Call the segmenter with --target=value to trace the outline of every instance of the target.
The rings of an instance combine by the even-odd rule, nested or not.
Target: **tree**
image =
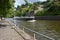
[[[25,2],[25,6],[29,7],[27,6],[29,6],[28,0],[24,0]]]
[[[13,1],[15,0],[0,0],[0,16],[6,17],[9,12],[9,11],[12,7],[13,5]]]
[[[40,6],[41,2],[35,2],[32,4],[27,2],[29,1],[25,0],[25,4],[21,4],[23,5],[17,7],[16,10],[16,15],[19,16],[24,16],[27,11],[29,14],[33,12],[34,15],[34,11],[37,10],[38,10],[38,6]],[[29,5],[26,5],[27,4]]]
[[[59,11],[60,7],[60,1],[58,0],[47,0],[47,1],[43,3],[44,7],[45,12],[44,10],[45,15],[44,13],[44,15],[47,16],[55,16],[60,15],[60,9]]]

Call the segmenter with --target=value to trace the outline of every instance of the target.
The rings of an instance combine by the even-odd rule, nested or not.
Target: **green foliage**
[[[9,12],[8,11],[12,8],[13,2],[13,0],[0,0],[0,16],[7,17],[7,15]]]
[[[39,11],[36,13],[36,16],[57,16],[60,15],[60,1],[55,0],[51,1],[49,0],[49,1],[45,2],[43,4],[44,5],[44,10],[43,11]],[[45,11],[44,10],[45,10]]]
[[[36,9],[37,11],[37,6],[41,5],[40,4],[40,2],[35,2],[32,4],[28,3],[28,1],[26,0],[25,0],[26,4],[22,4],[22,5],[17,7],[16,10],[17,8],[16,12],[16,16],[25,16],[25,14],[26,12],[31,13],[33,10],[33,13]],[[27,4],[29,5],[26,5]],[[26,2],[26,1],[27,1],[27,2]]]
[[[24,11],[20,11],[18,10],[17,9],[15,17],[16,16],[24,16]]]
[[[45,10],[39,11],[34,15],[37,16],[56,16],[60,15],[60,1],[58,0],[52,0],[54,1],[50,0],[43,2],[35,2],[32,4],[28,3],[28,1],[26,0],[25,1],[26,4],[20,5],[22,6],[17,7],[16,14],[18,16],[25,16],[25,14],[26,12],[31,13],[33,11],[38,10],[38,8],[40,5],[44,5],[43,9],[44,7],[44,9]],[[29,5],[26,5],[27,4]]]
[[[25,16],[26,11],[27,12],[31,13],[30,12],[34,10],[34,5],[30,4],[28,6],[24,5],[18,6],[16,12],[16,16]]]
[[[46,14],[45,15],[46,11],[44,9],[43,11],[39,11],[34,15],[37,16],[45,16]]]
[[[14,13],[13,9],[9,9],[8,11],[7,9],[7,13],[6,17],[13,17]]]

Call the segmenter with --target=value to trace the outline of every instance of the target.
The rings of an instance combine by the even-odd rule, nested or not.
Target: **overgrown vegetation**
[[[43,8],[42,12],[41,10],[37,11],[37,13],[35,13],[35,16],[56,16],[60,15],[60,1],[58,0],[48,0],[44,2],[35,2],[32,4],[27,2],[27,0],[25,0],[26,4],[22,4],[22,5],[17,7],[18,10],[16,11],[19,16],[23,16],[21,15],[25,16],[24,15],[28,10],[28,13],[31,13],[31,11],[36,12],[34,11],[39,9],[37,8],[41,5],[43,5],[42,9]],[[19,11],[19,12],[18,13],[18,11]]]
[[[25,16],[25,13],[31,14],[32,13],[33,14],[34,12],[35,16],[59,16],[60,15],[60,1],[59,0],[48,0],[44,2],[34,2],[34,3],[28,3],[28,1],[27,0],[24,0],[25,1],[25,4],[23,4],[20,6],[18,5],[18,7],[16,8],[15,14],[16,16]],[[3,17],[13,17],[14,14],[14,11],[13,10],[14,10],[14,4],[13,3],[14,3],[14,0],[0,0],[0,16],[3,16]],[[39,8],[38,7],[40,7],[40,9],[43,8],[43,10],[39,10]],[[39,6],[44,5],[42,7]],[[37,12],[35,13],[36,10]],[[37,10],[38,10],[38,11]],[[33,13],[32,13],[33,12]]]

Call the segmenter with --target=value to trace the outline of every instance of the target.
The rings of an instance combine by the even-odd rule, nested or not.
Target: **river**
[[[60,21],[54,20],[36,20],[35,22],[31,22],[23,21],[16,21],[17,25],[19,25],[20,28],[21,26],[21,25],[25,27],[35,31],[39,33],[43,34],[55,39],[56,40],[60,40]],[[31,33],[30,31],[29,33]]]

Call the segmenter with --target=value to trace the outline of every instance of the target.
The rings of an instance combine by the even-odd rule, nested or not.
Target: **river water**
[[[21,27],[21,25],[32,30],[36,31],[37,32],[45,35],[55,39],[56,40],[60,40],[60,21],[54,20],[36,20],[35,22],[31,22],[23,21],[16,21],[16,25],[20,25],[18,26]],[[30,31],[29,33],[31,33]],[[37,36],[36,35],[36,37],[37,37]],[[38,39],[39,39],[39,38],[38,37]]]

